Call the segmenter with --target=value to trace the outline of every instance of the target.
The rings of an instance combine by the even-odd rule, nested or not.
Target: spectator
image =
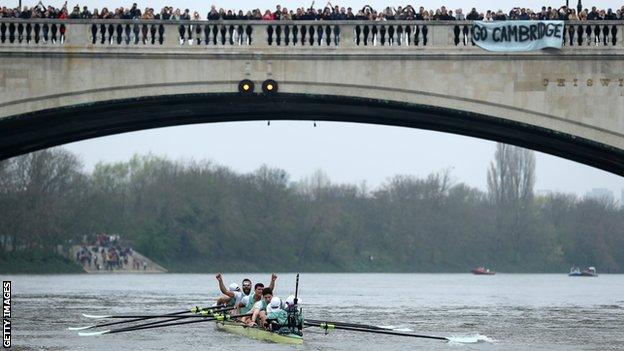
[[[181,20],[181,14],[179,9],[176,9],[173,14],[170,18],[170,19],[175,21],[180,20]]]
[[[476,8],[473,7],[466,17],[467,20],[481,20],[484,18],[477,12]]]
[[[595,6],[593,6],[591,12],[589,12],[587,16],[587,20],[597,20],[598,18],[598,11],[597,11]]]
[[[69,19],[77,19],[81,18],[80,8],[77,6],[76,5],[73,9],[73,10],[69,16]]]
[[[267,21],[273,21],[274,19],[273,15],[270,10],[267,9],[262,17],[262,20]]]
[[[93,17],[90,11],[89,11],[87,6],[83,6],[83,10],[80,14],[80,18],[83,19],[89,19]],[[94,10],[97,11],[97,10],[98,9]]]
[[[210,10],[207,15],[207,19],[210,20],[219,20],[220,18],[219,14],[214,5],[212,5]]]
[[[282,19],[282,15],[281,6],[279,5],[276,6],[276,11],[272,14],[273,16],[272,20],[280,20]],[[266,16],[266,13],[265,14]]]
[[[466,16],[463,13],[461,8],[460,8],[456,10],[456,14],[455,19],[461,21],[466,20]]]
[[[346,15],[346,19],[349,20],[355,20],[355,14],[353,12],[351,7],[348,7],[347,10]]]
[[[189,9],[185,9],[185,10],[180,17],[181,21],[182,20],[188,21],[191,20],[190,10]]]

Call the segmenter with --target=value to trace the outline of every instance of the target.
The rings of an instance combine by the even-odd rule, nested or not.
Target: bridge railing
[[[391,21],[381,22],[359,21],[184,21],[93,20],[0,19],[0,46],[36,47],[57,46],[78,48],[109,47],[185,47],[201,49],[236,47],[265,48],[309,47],[342,48],[382,48],[388,50],[403,48],[423,49],[428,48],[472,48],[472,21]],[[597,48],[624,48],[624,21],[602,21],[566,22],[564,45],[571,49],[576,47]]]

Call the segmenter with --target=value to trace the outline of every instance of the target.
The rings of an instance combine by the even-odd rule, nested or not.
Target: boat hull
[[[470,271],[475,275],[495,275],[496,272],[495,271],[487,270],[474,269]]]
[[[568,275],[571,277],[596,277],[599,275],[594,271],[585,270],[581,272],[578,271],[574,272],[570,272]]]
[[[284,335],[254,327],[248,327],[240,323],[228,321],[220,321],[216,323],[216,329],[219,330],[247,337],[252,339],[282,344],[290,344],[299,345],[303,344],[303,337],[293,334],[286,334]]]

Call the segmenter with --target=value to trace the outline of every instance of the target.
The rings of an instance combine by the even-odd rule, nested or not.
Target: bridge
[[[256,120],[329,120],[403,126],[460,134],[527,147],[624,175],[624,22],[566,22],[564,49],[525,53],[491,53],[474,46],[471,40],[471,22],[367,22],[351,21],[311,22],[199,21],[195,22],[100,20],[79,20],[73,21],[0,19],[0,159],[70,142],[112,134],[159,127],[198,123]]]

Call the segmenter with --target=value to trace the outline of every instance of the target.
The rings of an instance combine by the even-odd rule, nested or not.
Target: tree
[[[48,258],[58,245],[94,233],[120,233],[124,242],[174,271],[203,272],[218,269],[234,271],[264,270],[345,271],[465,271],[476,265],[487,264],[501,271],[562,271],[573,265],[596,265],[600,271],[621,272],[624,267],[624,209],[612,202],[578,198],[568,194],[533,197],[535,159],[531,151],[500,144],[488,171],[488,193],[452,182],[448,170],[422,178],[406,175],[391,177],[378,189],[368,190],[364,185],[335,184],[320,170],[300,182],[292,182],[284,170],[263,166],[253,172],[244,174],[206,162],[173,161],[153,155],[137,156],[126,162],[98,165],[90,176],[81,172],[80,161],[73,155],[58,148],[0,161],[0,268],[10,266],[10,257]]]
[[[81,172],[82,165],[78,158],[73,154],[61,149],[48,149],[4,161],[0,169],[3,179],[0,185],[1,202],[4,209],[0,215],[0,222],[4,231],[3,236],[3,249],[11,245],[11,251],[39,251],[53,254],[57,244],[71,237],[76,234],[72,219],[81,209],[80,200],[86,187],[85,177]]]
[[[522,244],[528,244],[521,238],[530,234],[531,215],[535,177],[535,156],[533,151],[505,144],[499,143],[497,146],[494,159],[491,163],[487,175],[487,183],[490,200],[496,211],[496,229],[499,234],[509,240],[509,246],[501,242],[501,249],[509,248],[518,256],[523,250]]]

